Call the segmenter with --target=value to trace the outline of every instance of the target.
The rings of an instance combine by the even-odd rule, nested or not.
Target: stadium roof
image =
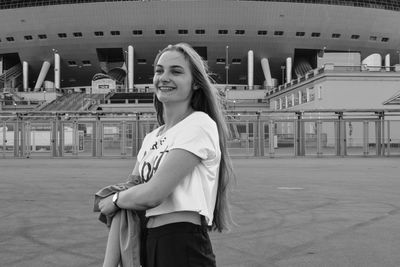
[[[391,0],[241,0],[244,1],[275,2],[291,2],[296,3],[319,4],[336,5],[371,8],[391,10],[400,11],[400,2]],[[70,4],[76,4],[98,2],[119,2],[140,1],[138,0],[27,0],[8,0],[0,2],[0,9],[11,9],[27,7]],[[146,0],[149,1],[157,1],[155,0]],[[199,1],[206,1],[204,0],[196,0]],[[236,0],[230,0],[233,1],[238,1]]]

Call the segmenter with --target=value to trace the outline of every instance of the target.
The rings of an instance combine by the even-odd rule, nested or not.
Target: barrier
[[[313,156],[317,157],[332,156],[344,157],[355,156],[400,156],[400,110],[309,110],[277,111],[265,110],[256,112],[236,111],[227,112],[226,116],[230,135],[228,142],[228,148],[232,157],[296,157]],[[144,136],[158,126],[154,113],[106,112],[52,112],[12,113],[0,112],[0,157],[6,158],[41,157],[118,157],[122,158],[135,157],[141,145]]]

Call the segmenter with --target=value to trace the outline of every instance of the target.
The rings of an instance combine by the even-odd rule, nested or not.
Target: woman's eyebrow
[[[171,68],[175,68],[184,69],[184,67],[180,65],[173,65],[169,67]]]

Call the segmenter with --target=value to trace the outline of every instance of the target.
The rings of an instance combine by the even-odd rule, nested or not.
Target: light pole
[[[229,79],[229,46],[226,46],[225,53],[225,62],[226,78],[226,86],[228,85]]]
[[[128,92],[128,72],[129,74],[128,69],[128,51],[124,50],[124,62],[126,70],[126,75],[124,80],[125,86],[125,91]]]
[[[282,86],[285,82],[285,78],[284,80],[285,73],[285,70],[286,66],[282,65],[281,67],[282,73]]]
[[[4,91],[6,91],[6,87],[7,83],[6,85],[7,79],[7,72],[8,71],[4,70],[4,78],[3,85]]]

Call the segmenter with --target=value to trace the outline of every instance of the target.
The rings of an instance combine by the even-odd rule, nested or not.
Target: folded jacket
[[[109,227],[109,232],[103,267],[140,267],[140,235],[141,223],[140,218],[136,211],[124,209],[121,209],[111,216],[107,216],[101,213],[99,216],[99,220],[104,223]],[[140,178],[136,176],[130,176],[126,182],[114,185],[107,186],[101,189],[95,194],[94,205],[94,212],[100,212],[99,205],[100,200],[109,196],[117,192],[123,191],[140,183]]]

